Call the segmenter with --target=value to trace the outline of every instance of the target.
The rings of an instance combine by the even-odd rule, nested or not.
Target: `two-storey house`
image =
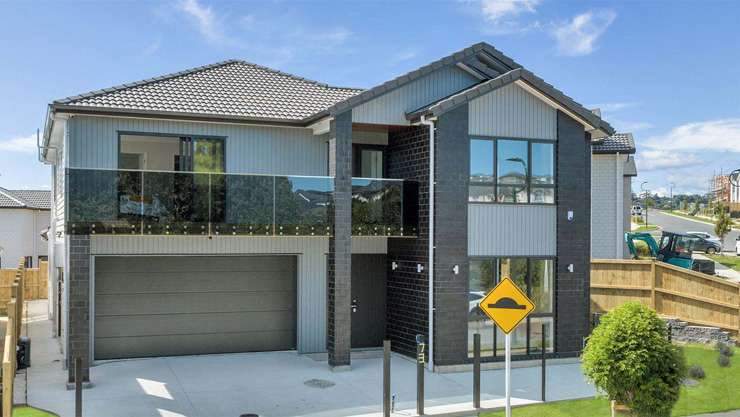
[[[326,352],[331,368],[349,368],[352,350],[378,347],[386,337],[398,353],[413,355],[417,334],[428,340],[428,363],[436,369],[470,362],[473,333],[481,332],[484,360],[501,360],[503,338],[476,308],[477,301],[504,276],[511,276],[537,302],[537,311],[513,334],[513,349],[519,359],[546,350],[556,357],[577,356],[589,329],[590,172],[591,141],[615,133],[607,123],[488,44],[479,43],[368,90],[333,87],[242,61],[229,61],[58,100],[50,103],[41,156],[54,166],[52,248],[55,328],[68,361],[81,356],[86,369],[96,361],[132,357],[294,349],[298,354]]]

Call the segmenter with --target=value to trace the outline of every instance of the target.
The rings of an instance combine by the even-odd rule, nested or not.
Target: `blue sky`
[[[211,0],[170,0],[146,2],[0,2],[0,186],[12,188],[49,187],[49,169],[36,162],[34,131],[43,126],[46,107],[50,100],[232,58],[243,59],[335,85],[368,88],[481,40],[490,43],[584,105],[601,108],[606,119],[620,131],[632,131],[637,139],[639,177],[634,187],[647,180],[649,189],[665,192],[672,181],[676,192],[703,192],[713,171],[740,169],[740,31],[740,2],[702,1],[605,1],[591,2],[550,0],[366,1],[341,2],[303,1],[220,2]]]

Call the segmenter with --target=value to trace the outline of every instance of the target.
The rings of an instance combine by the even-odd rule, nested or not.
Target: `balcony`
[[[67,185],[66,230],[68,234],[245,236],[333,236],[333,219],[333,177],[282,176],[132,170],[105,170],[76,168],[67,170]],[[352,235],[361,236],[416,237],[418,222],[418,184],[413,181],[386,179],[352,178]]]

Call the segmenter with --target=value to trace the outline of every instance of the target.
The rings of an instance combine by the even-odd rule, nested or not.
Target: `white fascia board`
[[[598,139],[609,136],[608,134],[593,126],[586,121],[584,119],[552,99],[535,88],[528,83],[518,78],[514,83],[528,92],[541,100],[554,109],[559,110],[566,114],[570,117],[582,124],[587,132],[591,133],[592,139]]]
[[[325,117],[308,126],[308,128],[312,129],[314,135],[321,135],[330,132],[330,123],[332,119],[331,117]]]

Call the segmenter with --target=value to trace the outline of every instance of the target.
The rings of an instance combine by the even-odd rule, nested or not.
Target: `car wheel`
[[[708,247],[706,253],[709,254],[714,254],[716,253],[716,249],[713,247]]]

